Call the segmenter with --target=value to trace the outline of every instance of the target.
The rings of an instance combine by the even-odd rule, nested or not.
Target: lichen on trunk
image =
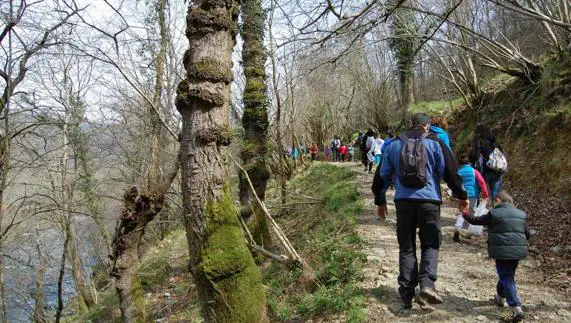
[[[177,108],[182,116],[183,124],[181,146],[181,176],[186,228],[190,259],[190,269],[193,275],[201,301],[205,322],[267,322],[265,310],[265,294],[262,287],[261,276],[248,249],[240,227],[228,184],[227,157],[228,146],[232,138],[229,123],[229,100],[232,62],[231,57],[236,35],[237,7],[235,2],[230,0],[203,0],[193,2],[189,7],[187,18],[187,35],[190,47],[183,60],[188,77],[178,85]]]

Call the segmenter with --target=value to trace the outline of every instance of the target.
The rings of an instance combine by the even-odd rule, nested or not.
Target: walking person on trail
[[[482,125],[477,125],[475,132],[475,138],[473,144],[472,152],[470,156],[471,161],[482,174],[487,185],[493,202],[497,194],[501,188],[501,181],[502,175],[507,169],[507,162],[500,145],[496,142],[496,138],[486,126]],[[496,157],[503,161],[505,168],[500,168],[496,167]]]
[[[339,153],[341,157],[341,161],[344,162],[345,162],[346,157],[348,154],[348,150],[347,146],[343,144],[339,149]]]
[[[324,149],[324,153],[325,161],[330,161],[330,155],[331,151],[329,146],[326,145]]]
[[[341,146],[341,142],[340,138],[337,135],[333,137],[332,144],[331,143],[332,149],[330,150],[332,150],[334,157],[334,161],[337,162],[341,161],[341,156],[339,150],[339,149]]]
[[[350,162],[354,162],[354,158],[355,152],[353,145],[354,144],[349,144],[348,149],[348,157],[349,157],[348,161]]]
[[[317,155],[319,151],[319,150],[316,144],[314,143],[312,143],[309,150],[310,150],[311,157],[311,161],[313,161],[317,160]]]
[[[371,172],[372,170],[372,163],[369,159],[367,155],[370,149],[372,142],[374,139],[374,132],[370,129],[369,128],[363,137],[363,138],[361,142],[360,148],[362,155],[362,163],[363,163],[365,167],[364,171],[368,171]]]
[[[503,307],[509,305],[510,313],[510,320],[513,322],[518,322],[523,320],[524,316],[521,306],[521,302],[518,297],[515,279],[515,273],[520,260],[525,259],[528,254],[528,250],[527,241],[530,236],[529,229],[526,224],[526,213],[514,206],[512,197],[506,190],[500,190],[496,197],[496,206],[485,215],[478,217],[467,214],[465,216],[466,221],[475,225],[488,225],[488,253],[489,257],[495,259],[498,278],[495,299],[498,306]]]
[[[380,134],[377,134],[376,137],[373,142],[373,146],[371,147],[372,155],[374,156],[375,160],[375,166],[378,167],[381,163],[382,151],[381,149],[385,141],[381,138]]]
[[[388,146],[383,157],[379,174],[380,180],[380,192],[375,192],[375,202],[378,206],[378,214],[381,220],[386,218],[387,212],[386,191],[392,176],[396,174],[396,189],[394,199],[396,208],[397,226],[397,238],[399,246],[399,293],[405,309],[412,308],[412,300],[416,296],[419,303],[438,304],[444,302],[435,289],[439,249],[442,241],[440,225],[440,207],[442,200],[440,182],[443,178],[459,201],[458,208],[462,212],[467,211],[469,204],[466,191],[462,187],[462,182],[457,174],[458,166],[452,154],[445,144],[433,134],[428,133],[431,120],[426,114],[420,113],[413,116],[411,129],[403,133]],[[419,266],[416,254],[416,230],[418,226],[421,249],[421,258]],[[415,294],[416,285],[421,286]]]
[[[468,215],[474,216],[476,207],[480,204],[480,197],[485,200],[487,199],[489,195],[486,183],[479,171],[473,168],[469,161],[468,153],[461,153],[458,157],[458,161],[460,166],[457,174],[461,177],[464,189],[467,191],[468,199],[470,203]],[[463,219],[462,214],[459,214],[455,226],[455,232],[453,238],[454,242],[460,242],[460,234],[459,230],[463,227]]]
[[[435,134],[438,138],[444,142],[448,148],[452,151],[451,144],[449,137],[449,135],[447,132],[448,125],[446,121],[443,117],[433,117],[431,121],[430,132]]]

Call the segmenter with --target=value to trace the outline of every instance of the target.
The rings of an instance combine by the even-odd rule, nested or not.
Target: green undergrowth
[[[419,102],[412,104],[409,109],[409,114],[413,114],[417,113],[422,112],[426,113],[432,116],[447,116],[460,109],[464,102],[462,98],[455,98],[457,99],[449,100],[431,101]]]
[[[365,258],[361,250],[361,240],[355,231],[357,216],[363,211],[357,188],[356,175],[350,168],[316,162],[307,170],[292,180],[288,185],[289,194],[287,204],[294,204],[305,200],[296,193],[307,195],[324,200],[320,203],[300,204],[304,207],[291,210],[279,218],[280,225],[300,255],[313,271],[309,274],[300,269],[291,270],[278,263],[271,263],[264,271],[265,284],[268,285],[268,302],[275,321],[316,318],[331,319],[339,318],[344,321],[355,322],[364,321],[365,299],[357,284],[361,277]],[[280,193],[271,189],[267,197],[276,196]],[[312,283],[311,277],[317,278],[318,284]]]
[[[139,269],[140,278],[144,293],[147,318],[151,321],[160,320],[164,322],[180,322],[184,321],[201,322],[200,307],[196,293],[192,287],[193,283],[186,268],[188,261],[188,252],[186,238],[184,230],[178,230],[171,233],[156,245],[148,249],[141,261]],[[99,291],[98,304],[89,310],[87,314],[81,317],[69,317],[64,320],[68,322],[121,322],[121,315],[119,307],[119,300],[114,289],[110,286],[105,289]]]

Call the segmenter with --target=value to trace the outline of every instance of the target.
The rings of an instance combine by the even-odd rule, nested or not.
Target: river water
[[[24,233],[4,245],[4,256],[6,289],[8,312],[8,321],[13,322],[30,322],[34,307],[33,297],[36,291],[36,270],[39,260],[36,244],[36,234]],[[57,306],[57,286],[63,246],[63,238],[60,229],[48,229],[40,232],[40,240],[42,244],[42,252],[46,260],[46,273],[44,279],[45,315],[53,315]],[[71,272],[70,262],[66,260],[66,267],[63,290],[64,302],[75,296],[75,287]],[[88,273],[91,274],[88,268],[94,265],[94,259],[84,256],[83,261]],[[88,253],[82,252],[83,256]]]

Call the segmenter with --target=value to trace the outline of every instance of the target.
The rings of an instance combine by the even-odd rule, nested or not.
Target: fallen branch
[[[249,185],[251,192],[260,206],[264,213],[270,221],[270,223],[282,245],[289,254],[292,260],[304,264],[301,258],[287,237],[273,218],[269,212],[263,201],[261,201],[256,193],[250,178],[246,170],[230,155],[229,156],[232,161],[243,173]]]

